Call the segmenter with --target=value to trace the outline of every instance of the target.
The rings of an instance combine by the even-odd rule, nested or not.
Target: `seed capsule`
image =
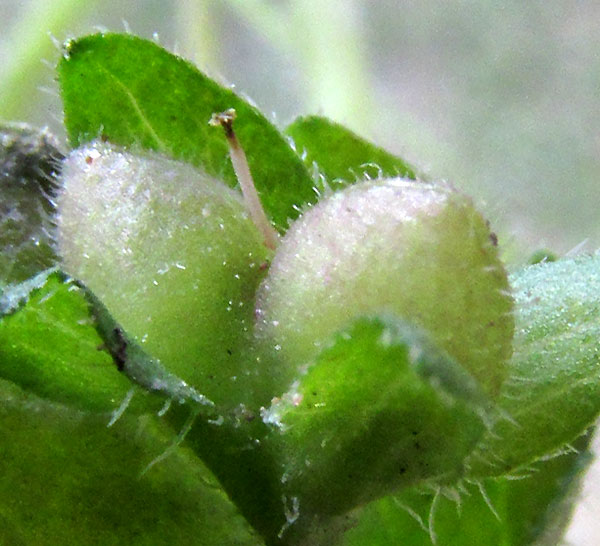
[[[437,344],[466,368],[491,396],[496,396],[506,374],[506,361],[510,355],[513,329],[512,300],[508,292],[508,282],[487,223],[466,197],[445,184],[436,185],[398,179],[386,179],[352,186],[315,205],[293,224],[282,240],[269,271],[258,292],[256,307],[258,340],[261,346],[278,353],[277,360],[284,362],[272,372],[280,375],[280,382],[289,384],[298,374],[300,367],[310,363],[335,332],[358,316],[380,312],[391,312],[427,330]]]
[[[102,142],[95,142],[73,152],[64,162],[63,185],[59,198],[58,237],[64,270],[84,282],[106,306],[114,317],[151,355],[160,359],[170,370],[216,402],[234,406],[242,402],[249,403],[255,395],[261,400],[270,398],[271,393],[255,393],[251,384],[255,375],[250,368],[250,360],[244,357],[253,320],[253,296],[263,274],[259,266],[267,260],[270,252],[263,244],[263,237],[250,219],[240,194],[189,165],[148,152],[134,154]]]

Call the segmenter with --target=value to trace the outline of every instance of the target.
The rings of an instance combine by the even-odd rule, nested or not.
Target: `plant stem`
[[[372,125],[371,79],[365,57],[364,39],[362,35],[359,5],[355,0],[330,0],[326,2],[318,0],[297,0],[292,11],[296,48],[302,55],[302,60],[310,94],[308,109],[312,111],[322,110],[326,115],[364,133]]]
[[[191,58],[200,68],[205,73],[217,72],[222,66],[220,25],[214,5],[201,0],[180,0],[175,6],[178,41],[182,44],[182,54]]]
[[[331,0],[324,2],[317,0],[296,0],[286,9],[257,0],[230,0],[229,5],[235,8],[237,12],[263,36],[276,46],[299,58],[304,71],[308,93],[305,108],[312,111],[322,111],[325,115],[364,133],[372,126],[374,108],[368,66],[364,51],[359,3],[354,0]]]

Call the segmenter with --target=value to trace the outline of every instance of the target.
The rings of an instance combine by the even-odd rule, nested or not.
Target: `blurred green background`
[[[345,124],[370,139],[411,160],[430,177],[447,179],[469,192],[484,209],[501,235],[509,260],[517,261],[543,245],[563,254],[584,242],[583,251],[597,248],[600,238],[598,218],[600,157],[599,123],[600,119],[600,3],[562,0],[505,1],[279,0],[140,0],[127,2],[82,0],[0,0],[0,119],[25,121],[49,127],[61,135],[61,111],[51,67],[61,53],[50,37],[57,41],[99,29],[121,31],[128,27],[134,33],[150,38],[155,34],[163,45],[196,62],[201,69],[223,82],[231,82],[283,125],[302,113],[321,113]]]

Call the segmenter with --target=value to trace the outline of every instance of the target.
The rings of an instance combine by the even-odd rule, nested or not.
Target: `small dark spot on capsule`
[[[93,162],[93,158],[90,156],[86,156],[85,160],[86,164],[91,165]]]
[[[490,240],[493,246],[498,246],[498,239],[497,235],[493,232],[490,232],[489,237]]]
[[[406,468],[404,467],[400,467],[399,469],[399,473],[402,474],[406,473]]]
[[[269,263],[266,261],[262,263],[261,263],[259,267],[259,269],[260,271],[264,271],[269,267]]]
[[[233,353],[231,349],[226,349],[227,354],[228,354],[230,357]]]

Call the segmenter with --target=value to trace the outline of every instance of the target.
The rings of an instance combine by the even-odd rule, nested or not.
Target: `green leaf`
[[[122,146],[150,148],[177,159],[181,159],[202,168],[209,174],[222,178],[233,187],[237,183],[228,156],[228,148],[222,131],[207,124],[213,113],[235,108],[237,112],[235,131],[245,151],[264,206],[279,229],[286,229],[289,218],[298,217],[297,207],[316,200],[311,177],[302,162],[275,127],[255,108],[232,92],[209,79],[188,62],[166,51],[154,43],[130,35],[98,34],[71,41],[65,45],[66,52],[58,67],[59,80],[64,104],[65,122],[71,143],[75,147],[100,136]]]
[[[296,119],[285,131],[293,140],[297,151],[304,157],[306,165],[311,166],[315,163],[329,185],[334,189],[339,189],[366,177],[373,178],[398,176],[411,179],[417,179],[416,170],[402,159],[371,143],[339,124],[320,116],[307,116]]]
[[[113,412],[113,417],[102,414],[98,418],[104,427],[123,413],[118,422],[131,416],[159,410],[167,400],[175,402],[165,417],[179,434],[174,442],[178,444],[187,436],[196,453],[210,466],[227,488],[228,493],[261,530],[276,528],[270,533],[275,535],[285,519],[279,493],[275,463],[255,445],[255,440],[267,432],[265,425],[252,412],[241,405],[230,411],[223,411],[179,378],[165,370],[157,360],[147,355],[142,349],[115,321],[100,301],[82,285],[59,272],[48,271],[25,283],[11,287],[0,299],[0,377],[12,381],[30,393],[79,409],[97,412]],[[133,386],[137,392],[128,403]]]
[[[503,478],[485,480],[479,484],[462,484],[458,487],[447,487],[437,490],[411,489],[372,503],[365,508],[356,527],[349,531],[342,542],[343,546],[388,546],[392,544],[407,546],[431,546],[433,537],[437,546],[470,546],[476,544],[515,546],[528,546],[539,540],[541,544],[557,544],[571,513],[568,503],[572,502],[578,481],[591,458],[586,448],[591,436],[586,436],[577,441],[582,453],[574,451],[536,465],[536,471],[526,478],[517,480]]]
[[[53,199],[56,189],[56,178],[62,156],[55,140],[46,130],[40,131],[22,124],[0,125],[0,289],[4,285],[23,281],[43,270],[54,265],[56,258],[53,242],[53,226],[54,206]]]
[[[530,477],[520,480],[511,480],[504,478],[484,480],[481,484],[464,484],[457,488],[442,488],[438,490],[411,489],[372,503],[362,512],[358,525],[347,533],[342,541],[343,546],[389,546],[396,543],[405,546],[469,546],[475,544],[485,544],[489,546],[529,546],[539,539],[544,544],[558,544],[571,510],[562,503],[574,493],[574,486],[590,458],[589,454],[573,452],[543,463]]]
[[[338,514],[397,489],[427,480],[431,482],[451,483],[461,474],[463,461],[484,430],[484,414],[488,404],[473,378],[445,354],[441,352],[421,333],[400,320],[389,317],[361,318],[336,336],[331,348],[324,350],[295,388],[272,406],[262,418],[276,427],[268,438],[283,461],[282,480],[286,497],[291,506],[296,503],[299,523],[292,525],[290,532],[298,532],[311,521],[311,513],[323,518]]]
[[[595,422],[600,412],[600,254],[531,266],[512,276],[511,282],[513,287],[516,307],[515,351],[511,362],[510,373],[502,389],[498,403],[501,417],[490,432],[485,435],[470,461],[470,475],[477,476],[502,475],[560,449],[579,435]]]
[[[241,403],[233,412],[224,411],[219,418],[210,420],[196,419],[193,427],[186,436],[186,443],[216,476],[229,497],[244,516],[269,544],[281,544],[276,536],[286,521],[285,505],[282,499],[282,487],[279,470],[280,463],[263,440],[269,430],[258,415]],[[175,430],[181,430],[189,416],[189,409],[175,404],[165,417]]]
[[[77,282],[56,271],[49,271],[6,291],[0,300],[0,376],[49,401],[56,401],[74,408],[103,413],[98,418],[104,427],[124,411],[121,420],[131,416],[159,410],[167,400],[176,402],[166,415],[166,419],[179,434],[173,442],[179,444],[186,436],[194,450],[218,476],[227,489],[227,493],[262,532],[274,537],[285,520],[276,465],[268,452],[260,449],[260,438],[266,434],[267,428],[253,411],[240,405],[228,410],[216,407],[192,387],[164,369],[158,361],[148,356],[142,349],[115,321],[97,298]],[[127,406],[133,386],[136,393]],[[148,391],[159,395],[150,397]],[[104,413],[113,412],[112,418]]]
[[[85,410],[106,412],[117,409],[132,387],[130,380],[118,371],[112,357],[104,350],[104,342],[97,332],[84,291],[61,273],[48,270],[30,280],[7,289],[0,299],[0,376],[41,397]],[[132,404],[132,408],[157,406],[137,397]]]
[[[119,411],[129,406],[135,384],[148,393],[160,394],[161,398],[193,405],[196,416],[204,405],[204,417],[217,418],[213,403],[175,375],[167,371],[158,360],[148,355],[123,329],[112,317],[102,303],[83,285],[55,270],[48,270],[25,282],[8,288],[0,298],[0,377],[7,379],[40,396],[89,411]],[[130,407],[139,410],[156,409],[158,400],[138,398]]]
[[[570,447],[552,457],[537,462],[528,478],[523,480],[512,480],[514,491],[511,495],[510,510],[510,517],[515,519],[521,532],[518,536],[523,538],[522,542],[527,545],[535,539],[538,546],[551,546],[559,543],[570,523],[575,508],[580,499],[581,488],[589,466],[594,461],[594,454],[590,446],[594,436],[594,430],[589,428],[586,433],[575,440]]]
[[[142,475],[143,468],[170,445],[171,432],[151,417],[132,418],[125,416],[110,430],[101,416],[84,413],[25,394],[12,384],[0,380],[0,475],[0,544],[53,546],[60,544],[84,544],[154,546],[177,544],[255,546],[262,544],[223,492],[214,478],[201,462],[187,450],[180,449]]]

